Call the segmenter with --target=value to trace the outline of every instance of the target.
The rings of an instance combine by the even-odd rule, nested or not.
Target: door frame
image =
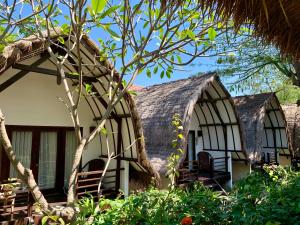
[[[37,183],[38,183],[38,165],[39,159],[40,137],[40,132],[57,132],[57,143],[56,166],[56,170],[55,187],[50,189],[43,189],[42,192],[46,194],[48,193],[52,193],[53,191],[58,192],[63,192],[64,182],[64,174],[65,170],[64,166],[60,166],[65,164],[65,153],[66,131],[74,131],[74,127],[52,126],[37,126],[15,125],[6,125],[7,133],[10,140],[11,140],[13,131],[32,131],[32,139],[31,160],[30,167],[32,170]],[[1,150],[0,174],[0,181],[9,178],[10,168],[11,164],[6,154]]]
[[[186,158],[186,161],[190,161],[189,148],[192,147],[193,156],[192,159],[195,160],[196,160],[197,156],[196,155],[196,131],[192,130],[189,130],[187,140]],[[189,140],[191,134],[192,136],[193,141],[192,146],[189,146]],[[188,163],[189,167],[190,169],[190,163]],[[193,168],[193,163],[192,166]]]

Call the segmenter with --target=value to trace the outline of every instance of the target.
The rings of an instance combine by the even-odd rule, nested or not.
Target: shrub
[[[95,211],[96,205],[91,199],[84,199],[79,203],[80,209],[77,224],[84,224],[88,217],[93,217],[93,224],[120,224],[159,225],[179,224],[192,221],[193,224],[200,224],[204,225],[209,224],[245,224],[250,225],[263,224],[267,225],[290,224],[300,224],[300,177],[299,173],[277,166],[273,167],[266,167],[264,172],[254,172],[247,177],[238,182],[228,196],[221,195],[217,192],[209,190],[200,184],[196,184],[188,190],[177,189],[167,190],[159,190],[152,187],[146,191],[131,195],[125,199],[110,200],[106,199],[100,201],[99,206],[100,211]]]
[[[228,216],[227,221],[232,222],[232,224],[285,224],[300,224],[300,174],[289,169],[285,169],[280,166],[273,166],[271,167],[266,167],[264,173],[259,172],[255,172],[250,175],[236,184],[230,195],[227,204],[228,213],[226,215]]]

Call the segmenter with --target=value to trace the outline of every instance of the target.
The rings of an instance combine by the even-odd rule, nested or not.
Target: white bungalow
[[[292,152],[286,119],[275,93],[264,93],[260,94],[243,96],[234,97],[234,101],[240,118],[242,122],[242,127],[245,138],[245,146],[249,159],[251,163],[248,165],[237,163],[233,166],[236,172],[235,179],[242,177],[251,170],[250,165],[257,164],[279,164],[284,166],[291,164]]]
[[[184,141],[181,143],[185,153],[181,160],[179,170],[181,173],[178,183],[183,183],[198,180],[208,185],[214,185],[215,181],[225,184],[231,188],[233,171],[232,166],[234,161],[238,161],[247,165],[247,155],[244,151],[239,122],[232,99],[216,74],[213,73],[204,75],[148,87],[139,91],[137,98],[137,105],[141,118],[144,131],[146,150],[152,165],[160,175],[164,187],[168,181],[165,179],[167,170],[167,158],[176,150],[171,146],[171,142],[174,138],[171,121],[174,114],[179,114],[183,123],[183,131]]]
[[[6,117],[7,131],[17,156],[25,166],[31,168],[39,185],[46,196],[60,196],[60,200],[64,199],[76,144],[72,120],[64,103],[65,95],[64,88],[57,84],[58,76],[56,65],[45,49],[43,41],[30,37],[6,47],[0,58],[0,107]],[[155,174],[147,160],[143,143],[140,138],[142,136],[140,123],[134,103],[130,95],[126,95],[124,99],[117,105],[111,114],[110,119],[105,123],[106,134],[102,133],[85,149],[82,158],[82,170],[91,172],[94,177],[99,179],[103,169],[103,165],[108,155],[108,150],[118,156],[109,166],[109,171],[106,175],[103,186],[103,193],[115,193],[121,190],[127,195],[129,191],[129,182],[130,172],[151,175]],[[88,134],[92,128],[96,126],[107,106],[108,99],[106,95],[109,71],[113,68],[108,62],[99,63],[99,51],[95,44],[85,35],[81,44],[81,55],[84,66],[84,84],[91,84],[93,95],[85,95],[82,99],[79,106],[79,113],[83,135]],[[6,180],[11,177],[15,177],[16,173],[10,164],[5,152],[0,149],[0,181]],[[77,75],[72,75],[76,70],[76,53],[72,52],[64,66],[65,71],[71,85],[74,89],[78,79]],[[92,184],[93,188],[81,187],[78,182],[77,194],[79,198],[85,191],[95,192],[98,180]],[[52,41],[59,44],[57,40],[60,34],[53,34]],[[78,175],[78,180],[86,178],[87,174]],[[59,48],[52,47],[57,54],[61,53]],[[96,62],[98,67],[92,66]]]

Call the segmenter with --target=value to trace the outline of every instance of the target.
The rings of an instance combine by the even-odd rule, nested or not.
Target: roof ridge
[[[173,84],[178,82],[182,82],[183,81],[203,78],[203,76],[210,76],[217,75],[217,73],[215,72],[208,72],[210,73],[206,73],[198,76],[190,76],[190,77],[177,80],[169,81],[170,82],[165,82],[160,84],[156,84],[144,87],[139,91],[143,91],[147,90],[161,86],[163,86]]]
[[[236,96],[232,96],[232,98],[237,98],[246,97],[257,96],[270,94],[269,95],[275,94],[276,93],[271,91],[269,92],[259,93],[255,94],[241,95]]]

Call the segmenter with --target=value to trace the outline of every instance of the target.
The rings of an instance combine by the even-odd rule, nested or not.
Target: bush
[[[250,175],[236,184],[230,195],[230,197],[227,202],[227,207],[228,211],[226,220],[232,224],[267,224],[269,225],[274,224],[300,224],[300,177],[299,173],[294,172],[289,169],[285,169],[280,166],[274,166],[272,167],[266,167],[264,173],[259,172],[255,172]]]
[[[94,220],[92,224],[138,224],[142,225],[157,224],[179,224],[185,218],[189,218],[184,221],[190,221],[190,217],[194,224],[257,224],[275,225],[280,224],[300,224],[300,174],[281,167],[267,167],[264,173],[259,172],[255,172],[250,175],[236,184],[234,188],[228,196],[223,196],[218,193],[207,189],[200,184],[197,184],[189,190],[173,189],[175,190],[158,190],[152,187],[146,191],[131,195],[125,199],[110,200],[106,199],[100,201],[99,206],[100,211],[95,211],[96,205],[91,199],[85,199],[80,202],[80,214],[78,218],[77,224],[84,224],[87,218],[92,216]]]

